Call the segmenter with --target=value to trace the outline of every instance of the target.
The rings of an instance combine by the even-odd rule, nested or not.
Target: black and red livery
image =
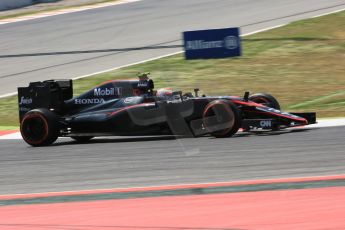
[[[245,131],[266,130],[278,130],[283,128],[308,125],[316,122],[315,113],[288,113],[280,111],[280,106],[276,99],[270,95],[261,93],[250,95],[247,91],[243,97],[231,96],[198,96],[198,89],[194,89],[194,94],[166,89],[155,91],[153,81],[144,74],[134,80],[115,80],[106,82],[89,90],[78,96],[73,97],[72,80],[52,80],[40,82],[33,82],[27,87],[18,87],[18,97],[20,124],[20,130],[23,138],[29,145],[36,146],[50,145],[59,137],[70,137],[78,141],[85,142],[96,136],[134,136],[157,135],[172,135],[190,137],[194,137],[206,135],[212,135],[216,137],[232,137],[240,128]]]

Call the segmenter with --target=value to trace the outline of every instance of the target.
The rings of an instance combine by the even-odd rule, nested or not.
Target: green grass
[[[4,15],[0,15],[0,20],[5,19],[13,18],[31,15],[39,13],[44,13],[57,10],[68,9],[77,7],[94,5],[96,4],[108,2],[113,2],[118,0],[96,0],[92,3],[82,4],[78,4],[71,6],[45,6],[47,7],[42,6],[42,9],[28,9],[18,13],[17,14],[15,10],[14,12],[16,13],[12,13]]]
[[[18,107],[17,96],[13,96],[9,97],[0,99],[0,130],[4,130],[6,129],[2,126],[18,126],[19,121],[18,114]]]
[[[17,126],[0,126],[0,131],[7,130],[17,130],[20,128]]]
[[[253,93],[260,92],[267,92],[273,94],[280,102],[284,110],[291,111],[316,111],[319,117],[345,117],[345,11],[339,13],[312,19],[295,22],[283,27],[260,33],[243,38],[243,56],[238,58],[226,59],[198,60],[188,61],[184,60],[183,54],[173,56],[109,72],[78,80],[74,82],[76,95],[102,82],[110,79],[129,78],[135,77],[138,72],[151,72],[156,88],[169,86],[191,92],[193,88],[200,88],[206,95],[241,95],[247,90]],[[17,113],[16,96],[0,100],[0,125],[17,125]]]

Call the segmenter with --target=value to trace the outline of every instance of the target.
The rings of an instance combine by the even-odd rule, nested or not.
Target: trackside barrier
[[[226,28],[224,29],[213,29],[207,30],[189,31],[183,32],[183,36],[185,53],[185,59],[199,59],[222,58],[233,57],[241,55],[241,41],[239,36],[240,34],[239,28]]]
[[[55,2],[59,0],[0,0],[0,11],[4,10],[8,10],[22,7],[31,5],[37,3],[42,3]]]

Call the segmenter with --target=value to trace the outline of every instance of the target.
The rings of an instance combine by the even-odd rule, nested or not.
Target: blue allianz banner
[[[183,32],[185,55],[186,59],[202,59],[221,58],[232,57],[241,55],[241,43],[239,35],[239,28],[227,28],[223,29],[213,29],[209,30],[189,31]]]

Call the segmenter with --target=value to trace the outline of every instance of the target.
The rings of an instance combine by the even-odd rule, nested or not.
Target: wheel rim
[[[219,103],[215,104],[214,104],[209,107],[206,108],[204,114],[204,123],[205,127],[208,131],[208,132],[219,135],[224,135],[230,131],[233,127],[235,123],[235,116],[234,112],[230,109],[228,105],[222,102]]]

